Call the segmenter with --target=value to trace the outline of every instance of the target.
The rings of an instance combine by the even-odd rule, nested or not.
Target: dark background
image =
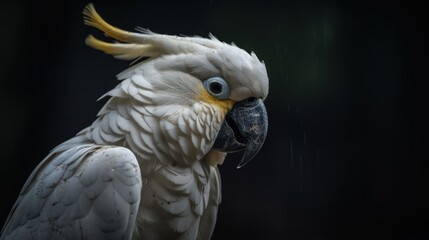
[[[224,42],[233,42],[248,51],[254,51],[265,61],[270,79],[270,94],[266,101],[270,125],[266,142],[258,156],[242,169],[236,170],[239,156],[231,154],[220,168],[223,179],[223,201],[213,239],[367,239],[371,237],[397,239],[429,239],[427,161],[425,124],[427,68],[427,7],[414,1],[364,3],[360,1],[273,1],[245,2],[218,0],[200,1],[144,1],[107,3],[103,1],[95,1],[96,8],[107,21],[124,29],[133,30],[137,25],[161,33],[207,36],[210,31]],[[87,2],[49,4],[41,2],[9,1],[0,5],[1,152],[0,222],[4,221],[24,182],[33,169],[49,150],[90,124],[103,103],[94,101],[117,84],[114,76],[129,65],[85,46],[84,39],[90,32],[102,37],[98,31],[83,24],[81,11]]]

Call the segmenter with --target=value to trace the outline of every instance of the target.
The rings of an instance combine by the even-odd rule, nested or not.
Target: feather
[[[173,229],[173,231],[180,233],[182,233],[191,228],[196,223],[195,219],[196,217],[192,215],[186,215],[188,216],[181,217],[177,217],[171,218],[167,220],[168,225]]]
[[[100,127],[96,125],[92,130],[91,133],[91,138],[94,142],[99,144],[103,143],[103,141],[100,135]]]
[[[97,39],[93,36],[89,35],[86,39],[85,43],[89,46],[93,48],[104,52],[107,54],[113,55],[116,58],[122,60],[137,60],[143,57],[153,57],[161,55],[161,52],[154,46],[149,44],[121,43],[110,43],[102,41]]]
[[[76,203],[76,202],[80,196],[81,191],[83,190],[83,186],[77,177],[71,177],[73,178],[68,178],[64,183],[64,187],[65,191],[64,192],[64,196],[62,200],[62,203],[66,206],[68,206]]]
[[[212,144],[208,143],[205,138],[201,138],[200,147],[197,149],[200,149],[203,153],[204,151],[204,154],[208,152],[210,149]]]
[[[120,197],[114,189],[115,189],[112,185],[112,183],[108,183],[105,190],[101,194],[99,198],[95,199],[94,204],[93,210],[93,214],[99,217],[98,220],[92,220],[98,224],[101,231],[106,232],[112,232],[117,229],[125,228],[128,223],[128,218],[122,217],[128,215],[130,211],[130,206],[128,202]]]
[[[153,131],[149,124],[147,123],[146,119],[148,119],[148,117],[146,117],[143,115],[142,115],[137,111],[136,111],[134,107],[130,106],[129,105],[128,110],[129,114],[133,120],[140,128],[135,130],[141,131],[147,134],[152,134]]]
[[[138,86],[134,84],[131,80],[127,79],[126,82],[129,83],[128,86],[127,92],[130,96],[134,96],[138,94]]]
[[[141,186],[137,184],[138,182],[137,178],[136,177],[134,181],[128,183],[124,183],[124,181],[114,181],[112,182],[113,186],[116,190],[121,198],[125,200],[127,202],[132,204],[135,203],[140,200],[140,194]]]
[[[194,113],[190,115],[189,115],[187,120],[188,124],[188,125],[193,133],[199,133],[196,125],[197,125],[196,119],[197,115]]]
[[[194,148],[198,149],[200,147],[199,145],[200,139],[196,134],[192,133],[191,132],[190,137]]]
[[[99,29],[107,34],[107,35],[116,39],[123,42],[130,41],[141,41],[142,35],[138,34],[131,33],[127,31],[122,30],[111,25],[104,21],[101,17],[96,11],[94,6],[90,2],[85,8],[83,12],[84,16],[84,22],[85,24]]]
[[[66,165],[60,165],[56,167],[55,170],[50,173],[43,178],[44,184],[45,182],[44,187],[49,188],[54,188],[58,183],[63,176],[66,170]]]
[[[160,124],[161,129],[163,130],[165,136],[166,135],[169,139],[170,141],[167,142],[175,141],[178,137],[179,135],[178,131],[177,126],[173,124],[167,120],[161,119]]]
[[[180,135],[178,139],[177,139],[179,144],[181,148],[183,153],[184,153],[186,157],[191,156],[192,152],[193,152],[191,144],[187,139],[181,136]]]
[[[171,189],[175,192],[176,191],[180,192],[184,190],[190,186],[188,185],[193,183],[191,182],[194,181],[194,177],[190,171],[186,172],[178,172],[174,170],[170,167],[165,166],[160,170],[158,174],[161,182],[163,183],[163,186],[168,187],[166,188]]]
[[[33,188],[27,193],[28,197],[23,199],[22,206],[26,209],[22,211],[24,212],[26,218],[31,219],[32,219],[38,216],[45,203],[44,199],[39,196],[37,190],[37,188]]]
[[[146,80],[141,74],[137,73],[131,77],[131,81],[135,84],[142,89],[152,91],[154,90],[152,86],[149,81]]]
[[[135,149],[135,153],[143,160],[147,160],[151,158],[152,156],[152,150],[150,149],[144,148],[144,145],[137,145],[137,143],[132,139],[131,135],[127,135],[125,139],[125,140],[127,144],[130,148]]]
[[[46,201],[42,210],[41,211],[40,220],[43,222],[47,221],[50,219],[54,219],[58,217],[64,213],[66,206],[61,202],[64,195],[64,188],[61,186],[54,189],[54,190]]]
[[[187,210],[191,209],[190,208],[190,204],[189,200],[185,197],[182,197],[180,200],[176,201],[169,201],[163,202],[162,206],[164,210],[171,214],[181,216],[185,216],[183,215],[189,214]]]
[[[122,116],[122,115],[118,114],[120,115],[117,115],[117,120],[116,122],[119,129],[124,132],[129,132],[130,126],[130,121]],[[120,107],[119,109],[124,109],[124,107]]]
[[[100,122],[102,132],[104,132],[106,134],[111,134],[112,132],[109,125],[109,117],[104,117],[102,118],[101,119],[101,124]]]
[[[138,103],[141,104],[148,105],[152,105],[153,103],[153,101],[151,97],[153,95],[150,92],[150,91],[138,88],[137,90],[137,94],[133,95],[133,100]]]
[[[150,112],[151,107],[145,104],[134,103],[134,101],[131,105],[133,109],[139,113],[140,115],[148,117],[146,116],[149,116],[149,118],[152,114]]]
[[[115,111],[113,111],[109,113],[110,114],[106,117],[108,120],[108,124],[110,129],[113,133],[123,137],[124,133],[124,131],[120,129],[119,128],[117,124],[118,119],[118,113]]]
[[[197,117],[195,121],[196,125],[195,123],[197,132],[200,135],[198,136],[203,136],[203,135],[205,131],[205,127],[206,127],[199,117]]]
[[[186,117],[183,113],[179,116],[181,117],[178,117],[178,121],[177,125],[180,130],[182,134],[189,135],[191,133],[191,129],[190,129],[188,124],[190,124],[186,121],[185,117]]]
[[[78,176],[81,183],[85,187],[86,187],[90,186],[96,182],[99,176],[99,168],[92,162],[91,162],[88,164],[92,164],[78,172]],[[95,165],[96,166],[91,166],[91,165]]]

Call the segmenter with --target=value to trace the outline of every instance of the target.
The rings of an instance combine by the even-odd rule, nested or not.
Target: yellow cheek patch
[[[235,101],[229,99],[221,100],[216,98],[211,95],[202,87],[201,86],[200,93],[200,100],[216,107],[222,111],[223,111],[223,114],[225,114],[230,110],[231,110],[235,103]]]

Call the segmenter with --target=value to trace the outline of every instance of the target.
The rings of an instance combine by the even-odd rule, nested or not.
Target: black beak
[[[268,124],[268,119],[266,109],[263,103],[262,99],[250,98],[237,103],[235,105],[226,116],[225,119],[212,148],[218,151],[225,152],[236,152],[244,149],[244,154],[237,168],[240,168],[250,161],[258,152],[264,143],[267,134]]]

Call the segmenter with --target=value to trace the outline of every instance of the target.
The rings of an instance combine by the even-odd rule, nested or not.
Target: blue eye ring
[[[230,95],[230,89],[229,85],[226,81],[226,80],[221,77],[212,77],[203,81],[203,85],[204,87],[210,94],[218,99],[222,100],[227,99]]]

